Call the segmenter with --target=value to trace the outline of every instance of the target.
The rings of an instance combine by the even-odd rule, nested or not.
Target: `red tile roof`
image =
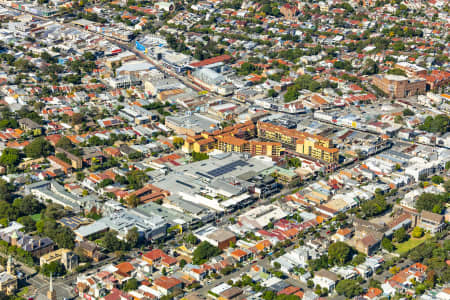
[[[195,67],[197,68],[202,67],[220,62],[227,61],[231,59],[231,56],[224,54],[226,55],[223,55],[207,59],[197,62],[191,63],[190,65],[191,67]]]
[[[181,281],[173,277],[161,276],[161,277],[157,279],[154,281],[154,285],[158,286],[166,290],[168,290],[182,283]]]

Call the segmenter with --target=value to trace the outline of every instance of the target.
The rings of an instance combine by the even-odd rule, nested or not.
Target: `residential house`
[[[442,215],[427,211],[423,210],[420,214],[418,225],[420,227],[434,234],[435,233],[439,232],[445,227],[444,216]]]
[[[232,251],[230,255],[232,257],[238,261],[239,262],[243,262],[249,259],[252,255],[253,254],[249,251],[248,251],[241,249],[237,249],[233,251]]]
[[[392,296],[397,293],[408,293],[413,294],[415,293],[414,286],[413,282],[422,283],[427,277],[426,270],[427,272],[428,267],[420,263],[416,263],[402,270],[393,276],[389,279],[381,286],[383,290],[385,295],[389,295]]]
[[[32,120],[31,120],[27,118],[21,118],[23,119],[19,119],[18,122],[20,126],[20,128],[26,131],[32,131],[34,135],[41,135],[42,133],[42,126]]]
[[[336,285],[339,280],[339,278],[336,274],[325,269],[322,269],[314,273],[313,281],[315,286],[319,285],[323,288],[327,288],[330,292],[334,290]]]
[[[183,285],[182,281],[172,277],[162,276],[154,280],[153,284],[156,288],[159,291],[165,295],[173,294],[175,291],[179,291],[182,290]]]

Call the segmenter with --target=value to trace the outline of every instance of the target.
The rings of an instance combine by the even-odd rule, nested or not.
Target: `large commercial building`
[[[333,147],[332,140],[321,136],[299,131],[295,129],[289,129],[283,126],[273,124],[264,122],[257,122],[257,129],[258,137],[262,139],[280,143],[285,147],[293,149],[300,154],[304,155],[323,161],[330,163],[337,163],[339,158],[339,153],[338,149]]]
[[[226,96],[232,94],[234,90],[234,85],[227,83],[225,77],[219,73],[211,69],[207,68],[202,68],[192,72],[189,76],[193,81],[206,89],[217,93],[221,95]]]
[[[199,133],[213,129],[216,129],[219,123],[218,121],[200,114],[191,114],[193,115],[177,116],[170,116],[166,117],[165,122],[165,126],[173,130],[176,134],[194,136]]]
[[[166,235],[168,224],[160,215],[144,213],[137,210],[122,210],[114,213],[97,221],[96,223],[104,224],[110,230],[118,231],[118,237],[125,240],[128,231],[134,227],[136,227],[140,236],[146,240],[157,239]]]
[[[373,84],[383,91],[384,93],[388,95],[392,98],[399,98],[417,95],[425,93],[426,89],[426,80],[421,78],[410,78],[402,76],[396,75],[375,75],[373,78]]]
[[[180,198],[185,202],[189,202],[193,204],[202,206],[219,213],[222,213],[248,204],[252,197],[249,195],[248,190],[254,188],[255,184],[248,180],[263,171],[273,166],[274,162],[269,158],[262,156],[249,157],[249,155],[234,153],[224,153],[217,155],[213,155],[207,160],[200,161],[185,165],[174,167],[172,172],[166,175],[156,171],[151,174],[154,180],[153,185],[165,190],[170,190],[171,194],[169,200],[172,205],[179,205],[179,201],[172,201],[173,198]]]
[[[54,180],[52,181],[42,181],[30,184],[24,187],[27,194],[31,194],[36,197],[39,201],[44,203],[47,201],[58,204],[62,206],[67,209],[70,209],[72,212],[77,213],[81,212],[82,210],[89,211],[94,208],[101,209],[100,201],[97,197],[90,195],[84,197],[80,197],[74,194],[68,192],[64,187]]]
[[[286,212],[277,206],[270,204],[272,205],[259,206],[239,216],[239,221],[246,226],[253,228],[261,229],[268,225],[269,223],[273,223],[287,216]]]

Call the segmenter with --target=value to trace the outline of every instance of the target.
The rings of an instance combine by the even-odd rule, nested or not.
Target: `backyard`
[[[418,238],[411,237],[411,238],[407,241],[399,244],[395,243],[393,244],[397,247],[396,252],[397,253],[401,255],[407,253],[407,252],[421,244],[431,237],[432,236],[428,233],[423,236],[424,237]]]

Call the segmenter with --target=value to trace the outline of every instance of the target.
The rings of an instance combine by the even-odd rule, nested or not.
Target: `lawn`
[[[36,222],[37,222],[41,219],[41,215],[39,214],[33,214],[35,215],[31,215],[31,218]]]
[[[397,253],[401,255],[407,252],[421,244],[431,237],[428,233],[423,236],[424,237],[418,238],[414,238],[412,237],[407,241],[400,244],[394,243],[397,249],[396,252]]]
[[[25,287],[21,290],[21,291],[17,293],[18,296],[23,297],[28,294],[29,290],[29,287],[27,286]]]

